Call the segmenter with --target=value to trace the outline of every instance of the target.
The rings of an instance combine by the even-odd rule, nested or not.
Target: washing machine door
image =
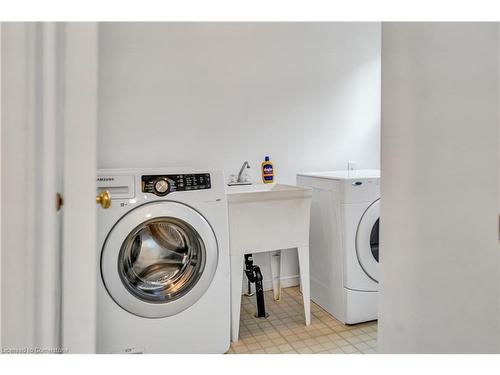
[[[130,313],[147,318],[159,318],[175,315],[191,306],[202,297],[211,283],[216,271],[218,259],[218,250],[217,243],[213,230],[205,218],[193,208],[177,202],[159,201],[139,206],[120,219],[110,232],[104,244],[101,255],[101,273],[104,284],[109,294],[116,303]]]
[[[356,251],[359,262],[365,273],[376,282],[378,282],[379,243],[380,200],[376,200],[367,208],[362,217],[358,226],[356,236]]]

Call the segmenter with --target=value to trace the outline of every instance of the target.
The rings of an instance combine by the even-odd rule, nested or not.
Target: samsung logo
[[[99,177],[98,176],[97,181],[114,181],[114,177]]]

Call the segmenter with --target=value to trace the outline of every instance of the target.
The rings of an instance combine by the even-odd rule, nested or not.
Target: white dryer
[[[141,169],[98,170],[97,187],[98,194],[108,191],[111,197],[111,206],[106,209],[98,207],[98,248],[100,263],[97,298],[97,349],[99,353],[225,353],[230,346],[230,309],[228,225],[226,196],[222,172],[172,169],[153,170]]]
[[[311,299],[322,307],[343,323],[353,324],[377,319],[378,271],[379,252],[380,170],[355,170],[297,174],[297,184],[313,188],[310,230],[310,255]]]

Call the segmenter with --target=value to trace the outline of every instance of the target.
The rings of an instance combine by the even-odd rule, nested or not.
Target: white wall
[[[254,181],[260,181],[260,163],[267,154],[274,163],[277,182],[294,183],[297,171],[331,170],[345,168],[347,160],[354,160],[360,168],[379,168],[380,82],[380,23],[112,23],[99,26],[99,128],[98,167],[180,166],[223,169],[226,175],[237,172],[243,161],[248,160],[252,167],[249,172]],[[294,252],[285,255],[283,273],[285,277],[298,274],[296,256]],[[265,278],[270,281],[266,258],[256,256],[256,263],[264,266]]]
[[[438,23],[399,24],[389,23],[382,27],[382,141],[380,302],[379,309],[379,348],[380,352],[442,353],[499,352],[499,257],[497,204],[499,191],[497,179],[499,76],[498,24]]]

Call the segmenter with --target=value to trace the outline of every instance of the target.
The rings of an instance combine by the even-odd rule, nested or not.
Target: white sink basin
[[[249,185],[226,186],[228,205],[231,254],[253,253],[278,249],[284,249],[309,245],[309,220],[312,192],[311,188],[282,184],[257,184]]]
[[[227,186],[226,190],[228,202],[243,201],[251,201],[275,199],[285,199],[305,197],[312,197],[312,190],[306,187],[283,184],[256,184],[254,185],[243,185]]]

